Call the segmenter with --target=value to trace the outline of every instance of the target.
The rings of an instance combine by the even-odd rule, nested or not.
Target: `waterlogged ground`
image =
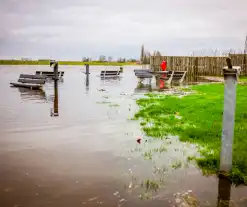
[[[54,92],[53,83],[46,83],[43,93],[10,87],[8,82],[17,80],[20,73],[33,73],[37,70],[49,70],[49,66],[0,66],[0,133],[0,207],[34,207],[103,206],[107,207],[122,206],[134,207],[139,206],[186,206],[185,203],[191,203],[187,206],[217,206],[219,180],[215,177],[204,177],[199,170],[191,163],[187,163],[188,156],[197,154],[196,146],[185,143],[180,143],[177,137],[169,137],[163,140],[159,140],[147,137],[142,133],[140,123],[131,119],[137,110],[136,100],[151,89],[139,89],[132,66],[124,67],[123,78],[114,80],[102,80],[97,76],[100,70],[106,68],[98,66],[91,67],[90,81],[88,88],[85,83],[84,67],[66,66],[60,67],[65,73],[64,81],[59,83],[58,91],[59,117],[51,117],[51,110],[54,104]],[[235,206],[246,206],[247,192],[245,187],[231,188],[231,199]],[[141,139],[139,145],[136,139]],[[119,67],[107,67],[112,69]]]

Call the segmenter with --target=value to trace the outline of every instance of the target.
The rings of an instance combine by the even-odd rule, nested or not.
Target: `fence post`
[[[220,172],[224,173],[228,173],[231,171],[232,167],[232,155],[233,147],[234,127],[235,117],[236,97],[237,75],[238,75],[237,70],[233,69],[232,68],[231,59],[227,57],[227,64],[228,68],[227,69],[223,69],[224,81],[224,102],[223,123],[222,135],[221,146],[220,168]]]
[[[194,62],[194,68],[192,76],[193,74],[193,79],[196,83],[198,80],[198,57],[195,57]]]

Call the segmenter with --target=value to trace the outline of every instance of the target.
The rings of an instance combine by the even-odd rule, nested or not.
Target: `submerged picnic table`
[[[156,81],[163,80],[165,80],[167,84],[169,84],[173,81],[178,81],[176,82],[182,83],[184,80],[185,76],[187,72],[188,71],[154,71],[142,69],[138,70],[134,70],[136,76],[141,79],[149,78],[150,79],[154,76],[156,77]]]

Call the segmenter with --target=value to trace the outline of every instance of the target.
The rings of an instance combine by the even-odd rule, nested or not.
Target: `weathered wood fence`
[[[160,70],[160,65],[163,60],[167,61],[167,70],[182,71],[187,71],[187,81],[196,81],[199,76],[221,76],[223,71],[222,70],[226,65],[226,57],[204,57],[184,56],[151,56],[150,63],[151,70],[158,71]],[[233,65],[236,66],[241,66],[241,74],[239,75],[247,75],[247,55],[239,54],[235,54],[233,55],[229,55],[229,56],[232,60]]]

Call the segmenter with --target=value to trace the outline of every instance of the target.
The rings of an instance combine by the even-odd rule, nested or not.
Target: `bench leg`
[[[174,71],[172,71],[172,73],[169,78],[166,82],[167,84],[171,84],[173,77]]]
[[[184,80],[185,76],[187,72],[186,70],[183,75],[179,81],[180,85]]]

